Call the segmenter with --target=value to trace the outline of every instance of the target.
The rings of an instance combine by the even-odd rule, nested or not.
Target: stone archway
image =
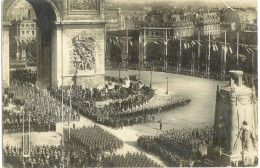
[[[51,42],[57,39],[53,39],[52,32],[56,30],[57,21],[60,21],[60,12],[56,6],[58,1],[53,2],[49,0],[25,0],[30,3],[34,10],[35,11],[37,20],[36,21],[38,29],[37,38],[37,77],[37,81],[40,86],[50,86],[51,84],[52,64],[51,60],[54,55],[52,55],[52,49],[55,50],[56,46]],[[3,39],[2,43],[3,45],[2,56],[3,64],[2,62],[3,68],[2,66],[3,72],[3,86],[5,87],[9,86],[9,60],[10,56],[9,49],[9,27],[11,24],[11,13],[14,7],[20,0],[4,0],[3,5],[3,31],[2,35]]]
[[[81,1],[67,0],[25,0],[31,4],[35,11],[37,20],[37,25],[39,28],[37,48],[38,48],[37,83],[40,86],[45,87],[49,86],[56,87],[60,85],[72,85],[74,82],[75,74],[77,71],[77,83],[85,87],[96,87],[101,85],[104,86],[105,64],[105,38],[106,34],[105,30],[104,11],[104,0]],[[9,40],[10,12],[12,8],[19,0],[4,0],[3,7],[2,40],[3,48],[2,52],[3,74],[3,87],[9,87]],[[82,43],[79,45],[76,43]]]

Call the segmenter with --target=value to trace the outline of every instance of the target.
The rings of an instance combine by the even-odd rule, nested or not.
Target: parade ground
[[[181,107],[170,112],[155,115],[155,121],[150,123],[124,127],[123,129],[115,129],[102,125],[98,124],[102,128],[110,132],[124,141],[124,147],[121,149],[116,151],[116,153],[121,154],[128,152],[143,152],[149,157],[163,166],[167,166],[156,156],[146,153],[137,146],[137,137],[143,135],[155,135],[164,131],[174,129],[178,129],[187,127],[192,128],[202,128],[206,126],[213,126],[215,107],[216,90],[218,84],[222,86],[227,84],[227,82],[218,81],[188,76],[159,72],[152,72],[152,87],[155,91],[154,97],[144,106],[153,106],[166,103],[168,102],[187,97],[191,98],[191,102],[188,106]],[[31,138],[32,145],[59,145],[60,143],[62,131],[62,124],[58,123],[56,132],[41,133],[35,132],[31,133],[32,140]],[[22,133],[18,133],[14,134],[3,134],[3,144],[16,146],[22,142]],[[81,115],[80,121],[74,122],[76,127],[89,126],[96,124],[92,121],[82,116]],[[145,84],[150,85],[151,73],[148,71],[141,71],[141,79]],[[130,75],[138,75],[139,71],[121,71],[120,74],[121,78]],[[119,77],[119,71],[106,71],[106,76],[110,76]],[[159,129],[159,124],[160,120],[163,124],[162,130]],[[168,94],[166,94],[167,86],[167,76],[168,78]],[[68,127],[67,122],[64,127]],[[70,123],[71,128],[73,123]]]

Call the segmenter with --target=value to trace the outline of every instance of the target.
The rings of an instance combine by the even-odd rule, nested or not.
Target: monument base
[[[65,77],[63,82],[65,86],[66,85],[74,85],[74,84],[82,86],[84,88],[103,88],[105,85],[105,75],[103,74],[93,74],[95,75],[82,76],[84,75],[80,76],[77,76],[75,80],[75,77],[71,76],[72,77]]]
[[[226,151],[222,148],[220,147],[216,147],[210,146],[209,148],[208,146],[207,153],[208,159],[210,159],[215,167],[217,166],[221,167],[232,166],[253,166],[257,157],[258,156],[257,151],[244,151],[233,153]]]

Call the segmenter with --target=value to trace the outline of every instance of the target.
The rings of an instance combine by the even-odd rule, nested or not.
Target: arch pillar
[[[9,63],[10,54],[9,51],[9,31],[11,23],[7,22],[3,23],[2,24],[2,87],[5,88],[9,87],[10,81],[10,75],[9,68],[10,70]]]
[[[53,29],[52,38],[52,74],[52,87],[54,87],[54,88],[59,86],[62,85],[62,73],[63,75],[62,69],[63,71],[62,63],[63,59],[62,58],[62,40],[63,34],[62,36],[63,30],[62,25],[56,25],[56,29],[54,31]]]

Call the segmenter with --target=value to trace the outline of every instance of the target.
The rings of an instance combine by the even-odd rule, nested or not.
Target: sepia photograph
[[[2,114],[2,161],[0,167],[9,168],[76,168],[99,167],[246,167],[258,167],[258,47],[257,0],[101,0],[1,0],[1,25]]]

